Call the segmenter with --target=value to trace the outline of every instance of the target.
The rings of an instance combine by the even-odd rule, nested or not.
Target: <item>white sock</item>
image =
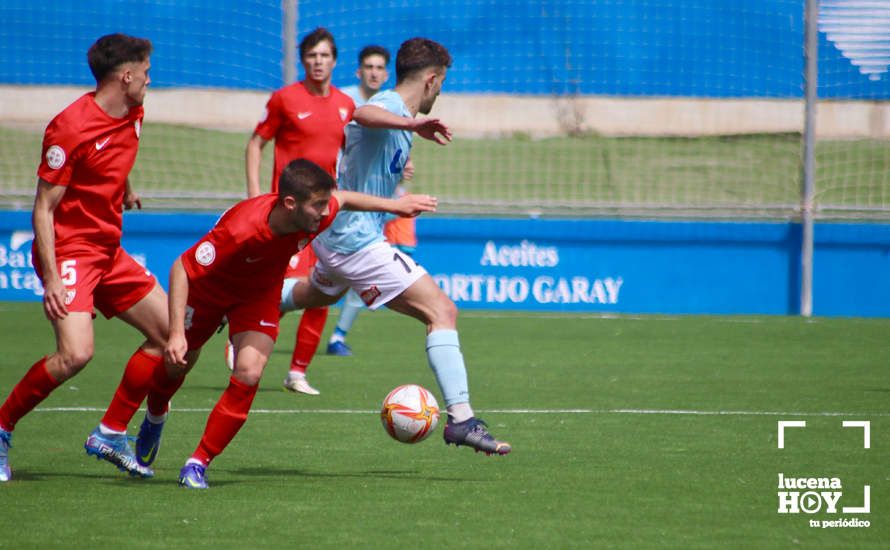
[[[150,423],[155,424],[161,424],[165,422],[169,413],[165,413],[159,416],[153,415],[150,411],[146,411],[146,417]]]
[[[457,423],[463,422],[473,417],[474,413],[469,403],[465,402],[466,403],[458,403],[448,406],[447,409],[448,414],[452,422]]]
[[[100,423],[99,427],[100,431],[103,435],[125,435],[127,431],[119,431],[113,430],[109,428],[104,424]]]

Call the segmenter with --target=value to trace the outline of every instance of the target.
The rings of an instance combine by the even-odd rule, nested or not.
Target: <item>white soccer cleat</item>
[[[234,363],[235,359],[234,354],[234,347],[231,342],[231,341],[227,339],[225,347],[225,356],[226,364],[229,370],[232,371],[234,370]]]
[[[284,381],[283,386],[286,390],[311,395],[318,395],[321,393],[309,384],[305,376],[306,375],[297,374],[290,372]]]

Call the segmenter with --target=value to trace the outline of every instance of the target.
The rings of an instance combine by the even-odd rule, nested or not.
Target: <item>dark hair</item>
[[[118,33],[101,36],[88,50],[87,58],[90,69],[97,83],[101,82],[110,74],[125,63],[145,61],[152,53],[152,44],[150,40]]]
[[[300,60],[302,61],[309,50],[313,48],[321,42],[327,40],[331,45],[333,59],[337,59],[338,50],[333,36],[328,30],[322,27],[318,27],[302,39],[299,45]]]
[[[451,67],[452,59],[446,48],[437,42],[424,38],[412,38],[402,43],[398,51],[396,59],[396,66],[397,84],[419,71],[432,67],[441,68]]]
[[[334,178],[327,172],[313,162],[302,158],[294,160],[287,164],[281,172],[279,178],[279,187],[278,196],[280,201],[287,196],[292,196],[299,202],[303,202],[310,198],[315,193],[334,190],[336,186]]]
[[[358,53],[358,63],[360,67],[366,58],[372,55],[379,55],[383,57],[387,66],[390,61],[390,52],[385,47],[378,45],[367,45]]]

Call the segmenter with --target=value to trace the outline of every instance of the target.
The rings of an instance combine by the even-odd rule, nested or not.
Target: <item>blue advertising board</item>
[[[714,314],[797,314],[800,303],[800,225],[792,223],[688,222],[519,219],[467,219],[428,217],[418,219],[419,248],[415,257],[459,307],[467,309],[615,313]],[[816,225],[814,288],[814,315],[890,317],[890,224],[830,224]],[[140,212],[125,214],[123,243],[126,249],[156,275],[166,288],[169,268],[175,258],[203,235],[217,220],[216,214],[164,214]],[[43,290],[32,269],[30,214],[26,212],[1,212],[0,217],[0,300],[39,300]]]

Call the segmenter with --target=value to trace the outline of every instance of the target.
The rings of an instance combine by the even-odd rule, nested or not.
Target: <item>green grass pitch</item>
[[[152,480],[134,480],[84,454],[82,443],[99,420],[139,337],[120,321],[96,320],[96,354],[86,370],[62,386],[17,426],[11,457],[14,480],[0,486],[0,546],[14,548],[122,547],[126,548],[311,547],[691,548],[884,547],[890,538],[887,464],[890,445],[889,320],[770,317],[613,317],[463,312],[459,323],[474,405],[496,434],[515,446],[510,456],[489,457],[442,444],[440,426],[429,440],[410,447],[388,439],[375,412],[389,389],[410,381],[437,390],[423,350],[424,329],[417,322],[389,312],[362,313],[351,335],[354,358],[316,357],[309,378],[323,392],[317,399],[281,391],[297,316],[289,315],[244,429],[207,472],[211,490],[193,493],[175,485],[179,468],[197,444],[208,413],[227,381],[220,335],[215,338],[175,399]],[[39,303],[0,303],[0,330],[5,343],[0,359],[0,393],[5,397],[30,364],[54,345]],[[864,485],[871,486],[870,514],[778,514],[777,474],[842,479],[844,506],[861,506]],[[814,528],[809,522],[854,517],[871,522],[868,528]],[[808,426],[785,431],[785,449],[777,449],[777,420],[805,420]],[[863,429],[840,427],[843,420],[870,420],[870,449],[863,449]]]

